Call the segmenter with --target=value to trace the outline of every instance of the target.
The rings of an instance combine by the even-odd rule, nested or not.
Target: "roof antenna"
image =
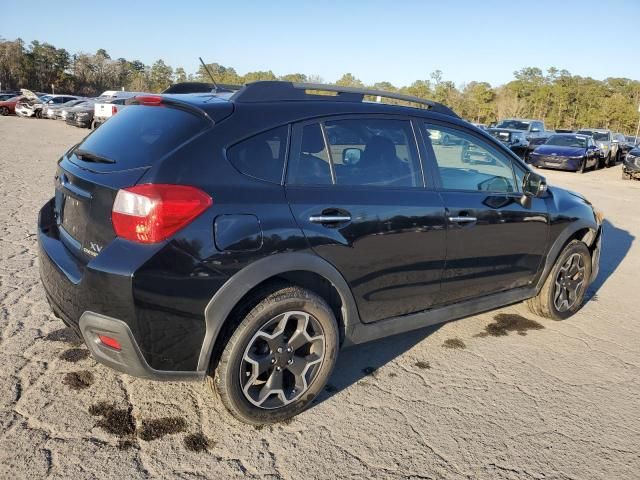
[[[199,59],[202,65],[210,77],[214,86],[214,88],[217,92],[218,87],[216,82],[211,72],[200,56]]]

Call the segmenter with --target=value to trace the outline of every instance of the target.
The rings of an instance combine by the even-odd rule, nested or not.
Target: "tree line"
[[[635,132],[638,121],[640,98],[640,81],[623,78],[608,78],[601,80],[574,75],[565,70],[552,67],[545,71],[536,67],[527,67],[514,72],[514,79],[494,88],[488,82],[474,81],[458,85],[444,78],[442,71],[437,70],[407,86],[397,86],[385,81],[367,85],[350,73],[345,74],[333,83],[342,86],[368,87],[411,95],[443,103],[454,109],[461,117],[474,122],[488,124],[502,118],[517,117],[543,119],[549,129],[561,128],[600,127],[631,134]],[[187,74],[183,67],[174,68],[160,59],[149,66],[138,60],[114,59],[102,48],[93,54],[81,52],[71,54],[66,50],[44,42],[34,41],[27,45],[19,38],[12,41],[0,38],[0,80],[2,88],[29,88],[37,91],[50,92],[53,84],[54,91],[89,96],[94,96],[105,90],[123,88],[130,91],[160,92],[172,83],[188,81],[211,81],[202,65],[196,72]],[[294,73],[279,76],[270,71],[254,71],[241,75],[234,68],[212,63],[207,65],[218,83],[239,84],[260,80],[283,80],[301,82],[324,83],[320,76]]]

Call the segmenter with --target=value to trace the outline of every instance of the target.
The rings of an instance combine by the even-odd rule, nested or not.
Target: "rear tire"
[[[0,107],[0,116],[8,116],[9,114],[9,109],[6,107]]]
[[[571,316],[581,308],[591,275],[591,255],[586,245],[578,240],[573,240],[567,245],[558,258],[538,295],[526,301],[530,311],[539,316],[556,320],[562,320]]]
[[[227,342],[213,375],[209,381],[230,413],[242,422],[254,425],[270,424],[284,421],[302,412],[323,389],[334,368],[339,348],[339,336],[337,322],[332,310],[324,300],[313,292],[294,286],[288,286],[277,290],[263,298],[241,321]]]

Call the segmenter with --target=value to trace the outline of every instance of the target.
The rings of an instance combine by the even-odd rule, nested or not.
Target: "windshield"
[[[544,144],[549,145],[569,147],[586,148],[587,144],[587,139],[584,137],[575,136],[571,135],[552,135]]]
[[[497,128],[505,128],[512,129],[521,130],[525,131],[529,129],[530,122],[528,122],[517,120],[503,120],[497,124]]]
[[[587,130],[580,130],[578,133],[592,136],[593,137],[595,141],[609,141],[609,134],[606,132],[599,132]]]

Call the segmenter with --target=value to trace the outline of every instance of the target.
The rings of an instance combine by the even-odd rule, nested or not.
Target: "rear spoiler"
[[[204,118],[214,124],[215,122],[206,111],[191,103],[179,100],[174,97],[166,97],[161,94],[145,94],[125,99],[125,105],[136,105],[155,106],[168,105],[188,111]]]

